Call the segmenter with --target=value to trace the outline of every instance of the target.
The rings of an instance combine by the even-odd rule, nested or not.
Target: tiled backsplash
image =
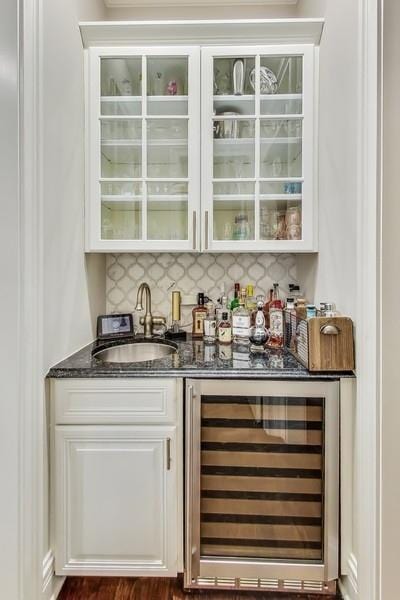
[[[152,294],[152,313],[166,317],[169,324],[171,319],[171,291],[180,289],[183,299],[193,296],[199,291],[203,291],[215,301],[219,296],[221,283],[225,282],[227,294],[232,294],[234,282],[240,282],[242,286],[252,282],[257,294],[266,294],[274,282],[279,282],[284,294],[288,292],[288,284],[297,282],[296,257],[291,254],[273,255],[269,254],[113,254],[107,255],[106,276],[107,312],[133,312],[135,305],[138,286],[145,280],[150,286]],[[182,306],[182,324],[188,324],[191,320],[191,306]]]

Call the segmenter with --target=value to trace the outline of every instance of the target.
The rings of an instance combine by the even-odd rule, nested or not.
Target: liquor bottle
[[[257,311],[257,301],[254,295],[254,287],[251,283],[246,286],[246,307],[249,311],[251,319],[251,323],[253,326],[255,318],[255,314]]]
[[[269,328],[270,324],[269,317],[269,313],[270,307],[273,297],[273,289],[270,289],[269,292],[268,298],[266,298],[264,305],[264,311],[265,321],[267,329]]]
[[[250,343],[251,341],[250,351],[257,353],[264,352],[264,345],[267,340],[268,334],[265,325],[265,318],[263,310],[264,304],[262,300],[260,300],[257,305],[256,317],[254,326],[250,330]]]
[[[232,311],[239,305],[240,285],[239,283],[235,283],[234,286],[234,296],[230,304],[230,310]]]
[[[204,320],[204,334],[203,339],[206,344],[214,344],[216,340],[216,323],[215,310],[214,306],[212,302],[208,302],[206,305],[207,312],[206,316]]]
[[[204,305],[204,293],[198,292],[198,305],[192,309],[192,315],[193,320],[192,335],[194,337],[203,337],[204,331],[204,320],[207,314],[207,310]]]
[[[233,310],[232,320],[232,324],[233,342],[239,345],[249,345],[250,325],[250,314],[248,310],[245,305],[246,301],[246,289],[242,288],[238,306]]]
[[[230,316],[230,310],[228,307],[228,299],[226,295],[223,295],[220,300],[219,304],[217,305],[216,312],[216,316],[217,328],[219,323],[222,319],[222,315],[227,312],[228,317],[227,317],[229,320]]]
[[[218,326],[218,340],[220,344],[231,344],[232,340],[232,329],[228,314],[228,312],[224,312]]]
[[[268,348],[282,348],[284,344],[284,325],[283,310],[284,306],[279,294],[279,284],[275,283],[274,286],[273,298],[269,310],[270,325],[269,330],[270,335],[267,344]]]

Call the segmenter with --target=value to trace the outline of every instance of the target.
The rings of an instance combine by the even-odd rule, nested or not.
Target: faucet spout
[[[143,293],[145,290],[145,315],[143,320],[144,328],[144,338],[152,338],[152,333],[153,319],[151,311],[151,293],[149,285],[145,282],[140,284],[137,295],[137,300],[135,310],[138,311],[143,311]]]

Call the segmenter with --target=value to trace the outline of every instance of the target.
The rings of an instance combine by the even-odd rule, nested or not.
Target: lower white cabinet
[[[180,410],[176,410],[176,424],[143,424],[146,418],[141,412],[139,424],[54,424],[52,480],[54,543],[56,575],[92,575],[175,576],[181,568],[180,561],[181,551],[182,473],[181,430],[179,419]],[[52,404],[57,403],[57,382],[54,382]],[[174,406],[183,404],[171,398]],[[78,385],[85,388],[85,379]],[[135,391],[133,401],[138,399]]]

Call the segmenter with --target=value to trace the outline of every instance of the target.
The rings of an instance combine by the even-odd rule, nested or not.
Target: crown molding
[[[254,43],[263,44],[267,43],[280,44],[319,44],[324,24],[324,19],[243,19],[241,20],[197,20],[127,21],[83,22],[79,24],[84,47],[100,46],[120,46],[178,44],[219,44],[228,43],[243,44]]]

